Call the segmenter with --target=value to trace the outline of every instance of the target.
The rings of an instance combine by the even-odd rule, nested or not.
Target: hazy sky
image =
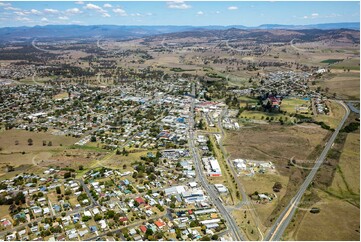
[[[360,22],[360,5],[358,1],[348,2],[343,1],[319,2],[304,1],[300,2],[280,2],[274,1],[256,2],[240,1],[236,2],[218,1],[205,2],[189,1],[158,1],[154,2],[126,1],[113,2],[109,1],[49,1],[26,2],[6,1],[0,1],[0,27],[17,26],[28,26],[54,24],[66,24],[99,25],[107,24],[118,25],[194,25],[198,26],[211,25],[236,25],[257,26],[261,24],[303,24],[349,22]]]

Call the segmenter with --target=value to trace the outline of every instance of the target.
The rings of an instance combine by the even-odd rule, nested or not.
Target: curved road
[[[327,143],[326,144],[324,149],[319,157],[316,161],[315,165],[306,178],[304,182],[301,186],[299,190],[278,218],[275,223],[271,228],[268,234],[264,240],[279,241],[283,234],[290,222],[297,209],[303,195],[308,187],[311,183],[313,179],[319,168],[325,159],[337,136],[339,132],[343,126],[348,117],[350,113],[349,109],[345,103],[341,101],[336,101],[344,107],[346,111],[345,115]]]

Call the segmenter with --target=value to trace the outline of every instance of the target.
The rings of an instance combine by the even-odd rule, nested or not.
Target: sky
[[[188,25],[197,26],[220,25],[234,25],[257,26],[263,24],[285,24],[302,25],[322,23],[355,22],[360,22],[360,1],[333,1],[329,2],[297,1],[257,1],[253,2],[245,1],[199,1],[177,1],[119,1],[115,2],[109,1],[21,1],[0,1],[0,27],[71,24],[88,25]]]

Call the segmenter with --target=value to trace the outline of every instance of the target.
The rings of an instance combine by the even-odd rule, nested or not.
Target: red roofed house
[[[144,233],[145,233],[147,229],[147,227],[143,225],[142,225],[138,228]]]
[[[138,205],[145,204],[145,202],[143,198],[139,197],[135,198],[134,200],[140,204]]]
[[[128,218],[126,217],[120,217],[119,220],[121,222],[124,224],[126,224],[128,222]]]
[[[159,229],[163,229],[161,228],[165,227],[166,224],[160,219],[154,222],[154,223]]]

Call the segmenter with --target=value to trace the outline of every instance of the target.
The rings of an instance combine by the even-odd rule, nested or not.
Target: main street
[[[339,132],[343,126],[349,115],[350,111],[348,107],[341,101],[336,101],[343,106],[346,111],[345,115],[327,143],[326,144],[324,149],[319,157],[316,161],[315,165],[306,178],[304,182],[301,186],[299,190],[289,203],[271,228],[265,239],[268,240],[279,241],[290,222],[297,209],[303,195],[311,183],[313,179],[319,168],[325,159],[337,136]]]
[[[194,143],[195,138],[194,135],[194,110],[195,88],[193,83],[192,85],[192,97],[191,108],[189,118],[189,146],[193,156],[195,164],[195,169],[197,177],[203,187],[207,192],[211,200],[216,206],[226,221],[233,236],[237,241],[244,240],[244,239],[235,221],[228,211],[224,206],[221,201],[217,199],[219,195],[214,189],[212,185],[209,184],[205,175],[202,170],[202,165],[200,157],[196,147]]]

